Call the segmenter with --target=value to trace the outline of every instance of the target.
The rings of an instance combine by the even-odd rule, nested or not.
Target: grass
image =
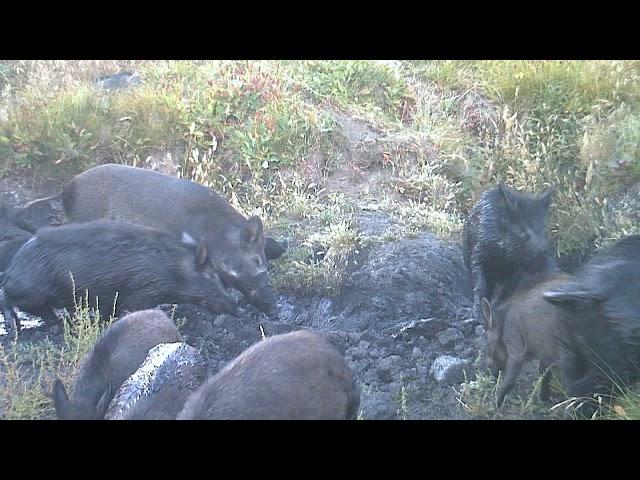
[[[101,333],[110,323],[113,317],[108,321],[102,321],[99,309],[93,310],[88,307],[88,300],[86,296],[78,302],[73,318],[66,316],[64,320],[64,336],[62,346],[57,346],[48,338],[36,343],[29,343],[16,339],[8,345],[0,345],[0,419],[51,419],[56,417],[51,396],[53,382],[59,377],[68,388],[73,385],[78,367],[85,353],[92,348]]]
[[[569,397],[560,381],[552,374],[550,381],[550,391],[553,399],[551,403],[540,400],[539,395],[543,376],[538,375],[530,386],[525,380],[520,379],[513,390],[506,396],[502,408],[496,407],[496,397],[502,378],[502,371],[496,379],[487,369],[477,368],[473,380],[466,377],[457,395],[458,402],[471,418],[496,419],[527,419],[536,418],[559,419],[600,420],[640,420],[640,393],[637,385],[623,385],[619,379],[612,379],[613,390],[607,394],[595,392],[592,397]],[[593,409],[587,418],[581,409],[582,405],[589,405]],[[475,365],[480,363],[480,354]]]
[[[521,190],[538,192],[551,183],[559,187],[551,212],[550,233],[560,255],[587,251],[636,228],[632,217],[618,226],[603,209],[607,198],[640,179],[640,93],[640,61],[482,61],[387,62],[359,61],[202,61],[115,62],[13,61],[0,63],[1,96],[0,147],[5,171],[21,169],[44,176],[64,178],[105,160],[141,166],[153,152],[175,149],[178,174],[214,188],[228,197],[241,211],[260,214],[268,226],[280,227],[294,220],[298,232],[315,230],[314,215],[326,205],[323,196],[332,178],[348,170],[365,177],[376,170],[382,180],[374,186],[376,194],[390,196],[387,210],[408,227],[402,231],[410,236],[425,228],[445,236],[455,235],[465,214],[485,188],[504,180]],[[366,166],[344,154],[350,147],[340,121],[346,115],[383,131],[367,153],[371,161]],[[96,88],[95,77],[120,70],[137,71],[143,85],[118,92]]]
[[[501,379],[501,374],[497,379],[487,371],[480,369],[475,372],[474,379],[468,379],[465,373],[465,379],[457,396],[458,402],[471,418],[492,419],[527,419],[544,417],[549,419],[562,418],[562,412],[557,408],[540,400],[539,395],[543,376],[538,376],[531,386],[524,392],[516,388],[506,395],[504,402],[501,408],[496,407],[496,398]],[[562,390],[560,385],[554,377],[551,383],[552,390]]]

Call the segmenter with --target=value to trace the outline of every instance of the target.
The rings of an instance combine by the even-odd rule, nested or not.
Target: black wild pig
[[[472,274],[474,290],[473,315],[478,322],[481,318],[481,299],[486,296],[490,301],[507,299],[527,277],[558,269],[549,247],[546,231],[548,211],[554,188],[549,188],[537,199],[511,189],[502,183],[495,188],[485,191],[471,211],[463,230],[463,251],[465,264]],[[500,292],[500,299],[495,297],[496,289]]]
[[[210,379],[188,399],[183,410],[178,417],[179,420],[198,419],[258,419],[267,420],[340,419],[355,419],[360,401],[360,392],[342,355],[326,340],[317,334],[307,331],[296,332],[268,337],[248,348]]]
[[[110,420],[174,420],[183,408],[187,399],[204,381],[207,375],[207,363],[205,358],[197,349],[184,343],[163,343],[153,347],[140,367],[122,385],[113,399],[106,414],[105,419]]]
[[[571,347],[569,328],[558,309],[543,299],[543,293],[567,282],[571,277],[562,273],[556,273],[542,278],[538,281],[516,292],[507,300],[499,304],[488,301],[486,297],[482,299],[482,310],[485,321],[487,345],[487,358],[493,363],[494,370],[502,370],[503,376],[497,397],[497,405],[501,406],[505,397],[513,388],[523,365],[536,358],[540,363],[540,374],[547,373],[542,380],[540,394],[543,400],[549,399],[549,381],[548,368],[553,367],[564,385],[569,385],[582,375],[581,359]]]
[[[197,183],[145,169],[114,164],[107,164],[90,169],[75,177],[60,193],[65,214],[70,221],[75,223],[101,219],[124,221],[161,229],[180,235],[185,232],[197,240],[206,239],[213,264],[225,282],[241,291],[251,303],[267,313],[275,313],[276,297],[266,278],[267,274],[267,254],[274,259],[283,254],[286,246],[271,239],[264,239],[262,221],[256,216],[246,218],[232,207],[228,201],[213,191]],[[54,200],[55,196],[33,202],[28,208],[33,208],[40,202]]]
[[[63,383],[58,379],[54,385],[53,396],[56,412],[59,419],[103,419],[111,400],[119,388],[129,376],[133,374],[144,361],[150,349],[159,344],[181,342],[182,338],[172,321],[161,310],[145,310],[131,313],[111,324],[103,333],[94,346],[83,358],[76,378],[72,401],[69,399]]]
[[[19,332],[19,322],[12,306],[31,314],[41,316],[46,321],[56,321],[52,308],[65,307],[70,310],[74,307],[74,293],[71,275],[80,296],[88,289],[90,302],[99,299],[99,304],[111,309],[117,292],[116,313],[139,310],[165,303],[197,303],[214,313],[237,313],[237,304],[223,286],[218,276],[209,263],[206,244],[202,241],[196,246],[179,242],[169,233],[139,225],[103,220],[92,222],[43,228],[15,254],[4,272],[0,274],[0,306],[8,327],[15,321],[15,329]]]
[[[544,295],[545,300],[558,307],[569,327],[573,341],[587,360],[587,370],[584,375],[569,386],[568,393],[572,396],[590,396],[595,393],[607,395],[620,392],[620,388],[626,387],[640,378],[640,236],[634,235],[619,240],[611,246],[600,250],[574,274],[574,279],[562,285],[547,289]]]

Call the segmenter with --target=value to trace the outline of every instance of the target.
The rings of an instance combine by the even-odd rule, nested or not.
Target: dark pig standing
[[[214,313],[237,313],[238,307],[232,296],[226,291],[209,261],[206,244],[202,241],[197,245],[177,241],[172,234],[139,225],[101,220],[100,221],[43,228],[16,253],[4,272],[0,273],[0,308],[10,329],[15,321],[15,330],[19,331],[19,321],[12,307],[16,307],[28,313],[40,316],[46,321],[55,321],[57,317],[52,309],[64,307],[70,310],[75,307],[74,296],[78,291],[82,297],[87,289],[91,303],[99,297],[99,304],[111,309],[117,294],[116,315],[125,310],[135,311],[167,303],[192,303],[200,305]]]
[[[543,298],[559,309],[568,325],[573,340],[586,360],[587,370],[581,378],[570,385],[567,392],[573,397],[590,397],[595,393],[607,395],[617,393],[640,378],[640,235],[632,235],[619,240],[609,247],[600,250],[576,272],[573,280],[546,290]]]
[[[473,310],[476,321],[482,320],[481,303],[483,296],[492,301],[508,298],[528,277],[558,270],[557,264],[550,250],[546,232],[548,210],[554,190],[551,186],[537,199],[514,190],[500,183],[496,188],[484,192],[472,210],[464,226],[463,239],[463,251],[465,264],[472,274],[474,290]],[[495,296],[499,292],[500,299]]]

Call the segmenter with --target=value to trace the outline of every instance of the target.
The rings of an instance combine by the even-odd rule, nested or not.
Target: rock
[[[449,328],[444,331],[438,334],[436,338],[438,342],[444,348],[445,348],[460,340],[464,340],[464,336],[461,331],[456,328]]]
[[[431,366],[430,373],[440,385],[449,385],[458,384],[464,381],[464,371],[469,365],[469,361],[446,355],[442,355],[437,358]]]
[[[109,90],[125,89],[132,86],[138,86],[142,83],[140,78],[136,73],[130,72],[120,72],[116,74],[100,76],[95,82],[96,86]]]
[[[397,419],[398,404],[393,393],[377,391],[376,392],[372,392],[362,400],[360,408],[363,418],[367,420],[393,420]]]
[[[223,315],[219,315],[214,319],[213,324],[214,326],[219,327],[223,326],[225,322],[225,318]]]
[[[428,319],[423,319],[404,322],[395,327],[396,333],[392,333],[392,338],[402,338],[422,336],[426,338],[432,338],[439,332],[444,329],[445,326],[443,321],[435,318],[426,318]]]
[[[194,390],[200,386],[207,376],[207,366],[203,355],[196,349],[184,343],[162,343],[152,348],[140,368],[124,382],[117,392],[110,404],[105,419],[110,420],[125,420],[144,419],[149,420],[174,419],[182,408],[187,398]]]

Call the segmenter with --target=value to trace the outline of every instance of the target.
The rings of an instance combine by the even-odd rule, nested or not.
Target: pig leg
[[[15,332],[16,334],[20,332],[21,328],[21,323],[15,312],[12,307],[8,306],[2,305],[2,311],[5,321],[6,330],[9,332]]]
[[[21,330],[21,326],[20,321],[15,312],[13,308],[6,299],[6,295],[3,289],[0,289],[0,309],[4,317],[7,331],[12,331],[16,334]]]
[[[568,389],[568,393],[570,396],[581,397],[591,397],[594,393],[605,394],[605,390],[609,390],[605,387],[606,382],[604,382],[600,374],[592,371],[581,378],[571,383]]]
[[[483,317],[481,309],[482,298],[487,296],[487,284],[482,265],[474,262],[471,268],[474,287],[473,294],[474,292],[473,309],[473,315],[476,322],[482,323]]]
[[[524,363],[525,358],[523,353],[518,353],[514,355],[510,354],[509,353],[504,373],[504,377],[497,396],[497,406],[501,407],[507,393],[511,391],[515,385],[516,380]]]

